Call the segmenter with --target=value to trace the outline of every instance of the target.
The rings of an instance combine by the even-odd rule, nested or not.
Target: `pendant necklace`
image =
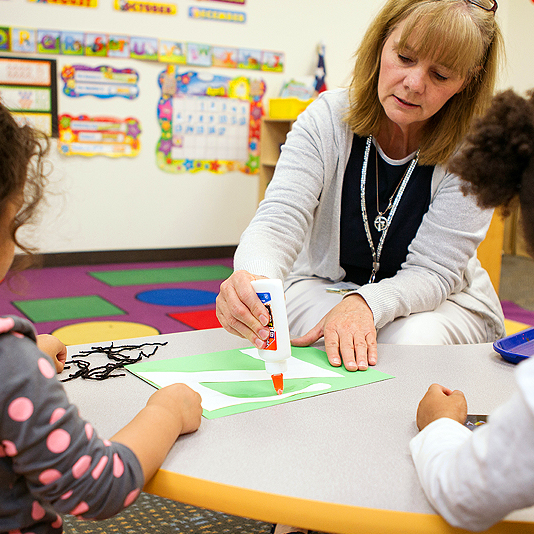
[[[360,191],[361,195],[361,208],[365,231],[371,249],[373,260],[372,272],[368,283],[373,283],[380,266],[379,262],[386,235],[392,220],[407,184],[414,169],[418,162],[419,150],[415,154],[397,187],[389,200],[388,206],[383,212],[379,212],[378,186],[378,156],[376,156],[376,176],[377,198],[377,210],[378,214],[374,220],[374,226],[381,234],[377,248],[375,248],[370,231],[366,207],[365,190],[367,175],[367,169],[371,144],[372,142],[372,136],[368,136],[366,143],[362,168]],[[385,217],[388,211],[390,211],[389,216]]]
[[[381,232],[385,230],[388,224],[386,216],[387,212],[391,209],[396,194],[403,180],[406,175],[406,170],[403,176],[399,182],[392,195],[390,196],[388,204],[385,210],[381,213],[379,206],[379,192],[378,157],[378,150],[375,150],[375,158],[376,180],[376,195],[377,215],[374,220],[374,226],[377,231]]]

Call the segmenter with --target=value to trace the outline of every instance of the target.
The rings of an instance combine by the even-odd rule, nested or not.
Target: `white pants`
[[[399,317],[379,330],[377,334],[377,343],[416,345],[465,344],[489,342],[494,340],[487,339],[487,330],[484,318],[480,315],[465,309],[451,301],[446,301],[433,311],[416,313],[406,317]],[[334,285],[331,281],[316,278],[314,279],[304,279],[293,283],[286,291],[286,303],[291,337],[298,337],[308,332],[336,305],[342,300],[342,294],[326,292],[326,288]],[[360,287],[352,283],[355,288]]]

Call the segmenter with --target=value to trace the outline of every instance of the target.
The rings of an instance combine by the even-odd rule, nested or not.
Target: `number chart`
[[[243,76],[235,78],[198,73],[189,71],[180,75],[175,65],[170,65],[159,76],[161,95],[158,106],[158,119],[161,130],[161,136],[158,142],[156,152],[158,167],[167,172],[177,173],[205,171],[220,173],[238,170],[247,173],[254,173],[258,171],[259,163],[259,142],[261,118],[263,114],[262,98],[265,92],[265,83],[261,80],[251,80]]]

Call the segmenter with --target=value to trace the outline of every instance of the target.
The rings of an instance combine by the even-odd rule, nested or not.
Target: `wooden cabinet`
[[[520,209],[517,205],[512,211],[505,221],[504,248],[504,253],[510,255],[516,255],[530,257],[523,234]]]
[[[276,119],[265,117],[262,120],[261,130],[260,167],[259,171],[260,179],[259,197],[258,202],[263,199],[266,189],[273,176],[275,167],[279,157],[281,148],[285,141],[286,137],[292,126],[294,120],[280,119]]]
[[[488,273],[495,289],[498,295],[500,283],[502,257],[505,228],[505,224],[500,210],[495,210],[491,223],[485,238],[479,246],[477,250],[477,256],[483,267]]]

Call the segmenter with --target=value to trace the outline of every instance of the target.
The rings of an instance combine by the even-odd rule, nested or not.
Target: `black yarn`
[[[128,345],[114,346],[113,341],[110,346],[104,347],[93,347],[89,350],[82,351],[72,356],[73,359],[66,362],[64,369],[68,370],[73,365],[77,366],[78,370],[72,373],[66,378],[59,380],[65,382],[78,378],[94,380],[103,380],[116,377],[125,376],[125,373],[111,374],[116,370],[128,365],[141,361],[143,357],[148,358],[155,354],[159,347],[167,345],[168,342],[158,343],[145,343],[138,345]],[[83,358],[93,354],[103,354],[113,361],[104,365],[92,367],[89,361]],[[151,346],[155,348],[149,353],[144,353],[143,347]],[[139,351],[136,356],[125,354],[123,352]]]

